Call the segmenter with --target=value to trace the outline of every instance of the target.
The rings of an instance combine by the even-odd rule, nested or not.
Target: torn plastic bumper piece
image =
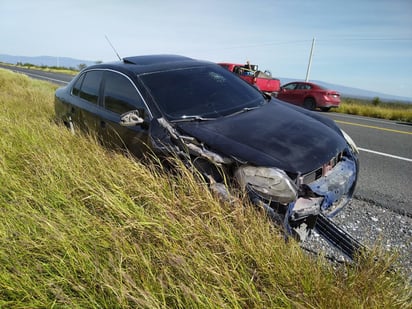
[[[265,201],[257,194],[252,190],[248,190],[249,197],[252,203],[264,209],[269,218],[276,224],[284,227],[286,239],[290,235],[294,235],[294,237],[298,237],[298,240],[303,241],[309,236],[311,231],[314,227],[316,222],[316,218],[320,213],[320,206],[323,200],[323,197],[309,198],[300,198],[288,205],[280,205],[278,211],[275,211],[270,202]]]
[[[340,228],[328,218],[323,215],[319,215],[316,222],[315,229],[326,241],[339,250],[348,257],[353,260],[356,256],[358,254],[367,248],[355,239],[349,234]]]
[[[290,235],[298,236],[300,241],[304,241],[311,233],[313,229],[332,246],[339,250],[343,254],[352,260],[356,257],[356,255],[367,249],[366,247],[338,226],[330,219],[319,212],[319,208],[322,198],[317,198],[313,199],[304,199],[306,200],[304,204],[306,207],[301,208],[302,205],[293,203],[293,207],[289,208],[287,213],[283,219],[283,226],[286,232],[286,238]],[[261,202],[261,206],[265,209],[269,217],[276,223],[281,223],[281,216],[272,209],[268,204]]]
[[[321,205],[324,199],[323,197],[312,197],[310,198],[299,198],[294,202],[289,204],[284,220],[283,225],[286,232],[290,235],[294,235],[294,237],[301,241],[305,241],[309,236],[316,223],[316,219],[320,213]]]
[[[289,219],[290,220],[295,220],[293,221],[301,220],[311,215],[315,215],[315,216],[320,214],[321,205],[324,199],[323,197],[316,197],[312,198],[300,198],[295,202],[291,204],[290,205],[288,209]]]

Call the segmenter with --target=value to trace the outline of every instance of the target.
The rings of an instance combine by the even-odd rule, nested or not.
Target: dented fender
[[[157,119],[157,123],[169,134],[170,140],[172,142],[179,147],[181,151],[187,151],[195,156],[201,157],[206,159],[212,163],[218,165],[225,164],[229,164],[233,162],[232,159],[218,154],[205,148],[203,144],[195,139],[194,137],[189,136],[180,134],[172,125],[163,118]]]

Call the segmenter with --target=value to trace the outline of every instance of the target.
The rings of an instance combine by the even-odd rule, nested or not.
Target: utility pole
[[[315,36],[312,41],[312,45],[311,47],[309,61],[307,69],[305,81],[308,82],[309,78],[310,70],[312,61],[313,53],[315,42]]]

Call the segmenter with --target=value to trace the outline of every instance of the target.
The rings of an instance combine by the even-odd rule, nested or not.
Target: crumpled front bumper
[[[320,203],[320,210],[325,216],[332,217],[337,213],[346,205],[352,196],[356,185],[358,172],[358,163],[356,158],[343,157],[341,161],[331,170],[324,176],[314,181],[308,185],[313,192],[320,196],[322,200]],[[295,202],[290,204],[297,203],[301,197]]]
[[[293,229],[297,232],[302,240],[306,238],[308,231],[314,227],[305,225],[306,230],[299,232],[300,225],[296,223],[316,217],[321,214],[327,217],[333,217],[347,204],[353,195],[357,180],[358,172],[358,159],[353,155],[351,158],[347,157],[343,157],[341,161],[331,170],[324,176],[308,184],[308,186],[314,195],[310,197],[301,196],[295,201],[289,204],[286,213],[284,220],[284,227],[291,234]],[[313,225],[316,221],[312,220]]]
[[[283,225],[288,234],[298,234],[300,239],[303,240],[308,236],[316,223],[316,218],[321,214],[326,217],[332,217],[338,213],[350,200],[354,192],[356,186],[358,174],[358,158],[348,150],[338,163],[323,176],[309,183],[300,185],[302,189],[297,199],[283,207],[284,211],[279,213],[276,209],[280,210],[282,206],[276,206],[276,202],[268,200],[257,192],[253,190],[251,186],[247,186],[249,196],[254,203],[263,207],[271,218],[279,223],[283,221]]]

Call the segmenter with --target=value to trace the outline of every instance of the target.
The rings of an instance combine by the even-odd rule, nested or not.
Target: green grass
[[[378,98],[369,101],[349,98],[343,98],[339,107],[339,108],[332,110],[335,112],[357,115],[365,116],[374,118],[378,118],[391,120],[405,122],[412,122],[412,104],[394,102],[392,103],[389,102],[385,103],[381,102]]]
[[[78,133],[74,135],[54,122],[53,107],[54,85],[0,69],[0,308],[125,308],[129,307],[148,308],[406,308],[411,306],[411,290],[405,279],[388,271],[394,257],[384,256],[377,262],[367,256],[356,263],[335,269],[321,257],[315,259],[309,256],[293,241],[285,243],[282,234],[270,224],[263,214],[238,202],[232,205],[220,202],[188,170],[181,166],[178,173],[171,175],[155,164],[142,165],[128,156],[102,148],[95,138]]]

